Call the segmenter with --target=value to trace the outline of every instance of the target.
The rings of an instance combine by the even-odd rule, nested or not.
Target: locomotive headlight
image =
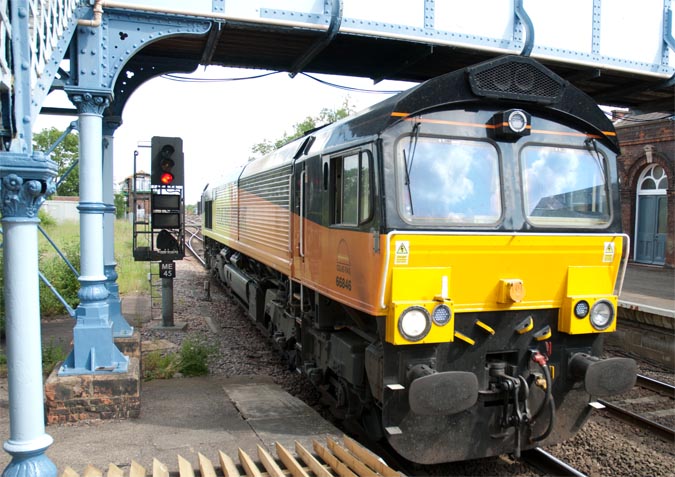
[[[452,315],[451,308],[444,304],[440,304],[434,308],[431,318],[434,323],[439,326],[443,326],[450,322]]]
[[[399,317],[398,324],[399,331],[404,338],[410,341],[418,341],[424,338],[428,333],[431,327],[431,319],[428,312],[425,308],[418,306],[413,306],[404,310]]]
[[[515,141],[524,136],[530,135],[531,129],[531,116],[526,112],[520,109],[509,109],[511,110],[500,111],[494,114],[489,121],[488,133],[495,139],[503,141]]]
[[[515,133],[522,133],[526,128],[528,124],[528,119],[526,115],[523,111],[519,110],[512,110],[508,116],[508,124],[510,129]]]
[[[614,309],[611,303],[605,300],[598,300],[592,307],[590,311],[590,321],[594,328],[598,330],[605,330],[612,324],[614,317]]]
[[[583,318],[587,316],[589,312],[590,309],[589,304],[586,300],[579,300],[574,307],[574,315],[578,318]]]

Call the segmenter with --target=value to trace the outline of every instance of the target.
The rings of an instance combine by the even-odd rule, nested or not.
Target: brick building
[[[133,220],[143,221],[150,210],[150,174],[143,171],[136,172],[135,189],[134,186],[134,176],[130,176],[124,179],[119,185],[120,191],[126,198],[126,205],[125,216]]]
[[[619,159],[620,190],[622,207],[621,211],[623,228],[631,239],[630,260],[635,262],[671,268],[675,268],[675,123],[672,116],[662,113],[652,113],[618,120],[615,125],[622,153]]]

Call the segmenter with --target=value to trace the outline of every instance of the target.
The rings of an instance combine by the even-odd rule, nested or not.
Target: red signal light
[[[174,175],[169,172],[162,172],[161,176],[160,177],[160,182],[164,185],[169,185],[173,182],[174,178]]]

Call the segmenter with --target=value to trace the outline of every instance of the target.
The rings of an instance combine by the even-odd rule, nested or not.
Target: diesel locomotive
[[[202,216],[206,263],[256,323],[285,353],[293,367],[307,374],[339,417],[358,419],[373,438],[386,439],[392,448],[410,461],[426,464],[472,459],[522,450],[567,439],[583,425],[595,398],[625,392],[635,384],[636,362],[626,358],[602,358],[602,338],[616,329],[617,299],[630,246],[621,231],[616,157],[620,150],[613,126],[591,98],[532,58],[505,56],[431,79],[348,118],[316,130],[233,172],[222,184],[203,191]]]

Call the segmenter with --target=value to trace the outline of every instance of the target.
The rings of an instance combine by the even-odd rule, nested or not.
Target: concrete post
[[[113,136],[115,131],[121,124],[121,118],[108,118],[103,121],[103,201],[105,206],[104,225],[104,273],[106,277],[105,285],[109,293],[107,301],[109,309],[109,318],[113,325],[113,337],[127,337],[133,335],[133,329],[124,318],[121,311],[121,300],[119,294],[119,287],[116,282],[118,275],[116,271],[116,263],[114,253],[114,234],[115,220],[113,162]]]
[[[88,374],[100,372],[126,372],[128,368],[128,358],[121,353],[113,342],[113,325],[109,318],[108,291],[105,285],[103,233],[103,220],[106,207],[103,201],[102,178],[102,114],[109,103],[109,95],[86,92],[76,93],[69,92],[71,101],[77,106],[79,115],[80,147],[80,202],[78,208],[80,212],[80,235],[81,275],[79,279],[81,287],[78,293],[80,303],[76,311],[76,324],[74,330],[73,349],[58,374]]]
[[[54,464],[44,453],[54,440],[45,433],[44,418],[38,270],[37,209],[44,199],[43,180],[24,180],[16,174],[3,176],[1,189],[4,260],[4,286],[9,397],[10,437],[4,444],[4,450],[12,455],[12,460],[2,473],[2,477],[56,477],[57,470]],[[55,190],[52,179],[50,194]]]

